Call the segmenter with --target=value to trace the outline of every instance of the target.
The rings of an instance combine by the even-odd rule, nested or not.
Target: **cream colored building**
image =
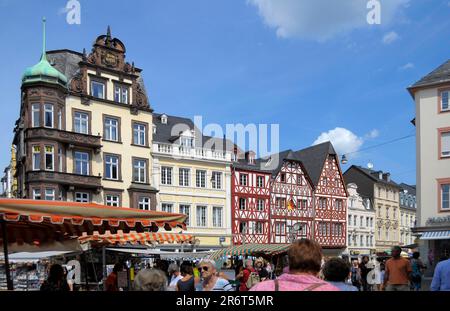
[[[344,174],[345,183],[354,183],[358,185],[358,191],[361,195],[370,199],[373,203],[373,207],[375,211],[375,242],[376,252],[384,252],[389,251],[394,246],[399,244],[399,222],[400,218],[399,197],[399,193],[400,189],[399,185],[392,181],[390,177],[390,173],[385,173],[352,165]]]
[[[408,89],[415,102],[416,114],[415,120],[416,130],[416,159],[418,219],[417,226],[414,230],[420,238],[420,252],[427,255],[430,250],[432,255],[436,259],[433,264],[441,257],[450,255],[450,120],[450,67],[450,59],[414,84]]]
[[[177,213],[188,214],[186,234],[193,234],[196,240],[196,249],[213,249],[222,246],[229,246],[231,242],[231,168],[232,147],[227,149],[226,143],[231,146],[230,142],[220,139],[203,136],[190,119],[171,116],[164,114],[154,114],[153,141],[152,155],[153,159],[153,182],[158,190],[157,198],[158,210]]]
[[[413,234],[413,230],[416,226],[417,203],[416,202],[416,187],[402,183],[400,185],[402,188],[399,194],[400,200],[400,237],[400,246],[410,246],[415,243],[417,237]]]
[[[375,212],[372,206],[372,204],[369,198],[363,198],[358,192],[358,186],[353,183],[347,184],[347,190],[349,194],[347,202],[347,228],[348,232],[347,245],[347,253],[352,257],[358,257],[364,255],[372,255],[375,251]]]

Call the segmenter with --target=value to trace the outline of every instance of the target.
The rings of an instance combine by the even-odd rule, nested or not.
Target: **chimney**
[[[245,160],[246,160],[248,164],[252,165],[255,164],[255,152],[251,151],[247,151],[245,154]]]
[[[382,180],[383,180],[383,172],[381,171],[378,172],[379,176],[379,179]]]
[[[390,173],[386,173],[384,174],[383,175],[383,180],[388,181],[386,182],[390,182]]]

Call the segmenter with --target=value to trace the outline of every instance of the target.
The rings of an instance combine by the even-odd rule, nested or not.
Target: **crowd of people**
[[[196,266],[189,262],[183,262],[179,267],[175,262],[168,266],[158,265],[152,268],[145,268],[138,272],[133,282],[132,289],[138,291],[244,291],[366,291],[375,290],[398,291],[421,290],[422,277],[425,267],[421,260],[419,253],[414,253],[411,260],[401,257],[401,248],[397,246],[392,248],[392,258],[384,261],[380,261],[375,265],[371,264],[367,256],[363,257],[361,263],[356,260],[350,262],[342,258],[330,258],[324,260],[320,245],[313,240],[303,239],[294,242],[290,247],[287,253],[287,264],[279,275],[275,273],[273,265],[261,258],[254,259],[247,259],[236,267],[234,280],[230,280],[229,276],[218,270],[215,261],[208,259],[202,259]],[[41,291],[67,291],[71,290],[62,266],[56,264],[51,267],[48,278],[41,286]],[[450,290],[450,260],[444,260],[437,265],[430,290]],[[107,278],[104,285],[105,291],[119,291],[118,280],[118,273],[124,269],[123,264],[116,264],[112,272]],[[373,277],[374,281],[368,282]]]

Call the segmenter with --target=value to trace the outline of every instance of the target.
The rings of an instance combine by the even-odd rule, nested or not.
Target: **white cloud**
[[[371,130],[368,134],[365,135],[366,140],[367,139],[373,139],[378,137],[379,135],[379,131],[376,129]]]
[[[382,42],[385,44],[390,44],[394,42],[399,39],[399,35],[394,31],[391,31],[383,36]]]
[[[365,139],[359,137],[349,130],[344,128],[338,127],[334,129],[327,132],[324,132],[314,141],[313,146],[325,142],[330,141],[333,145],[337,153],[341,155],[352,152],[358,151],[363,144]]]
[[[347,0],[343,1],[327,0],[246,0],[252,5],[257,7],[259,13],[268,26],[276,29],[277,36],[284,38],[298,37],[315,40],[322,42],[327,40],[338,34],[349,32],[355,29],[369,26],[367,22],[367,15],[369,11],[367,7],[368,0]],[[381,2],[381,24],[386,25],[390,23],[400,8],[404,7],[411,0],[389,0]]]
[[[406,64],[400,67],[399,66],[399,70],[403,70],[401,71],[405,70],[412,69],[416,66],[412,63],[410,62]]]

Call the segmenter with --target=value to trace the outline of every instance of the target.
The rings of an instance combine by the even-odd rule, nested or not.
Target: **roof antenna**
[[[42,50],[41,61],[43,60],[47,60],[46,55],[46,18],[44,17],[42,18],[43,28],[43,39]]]

